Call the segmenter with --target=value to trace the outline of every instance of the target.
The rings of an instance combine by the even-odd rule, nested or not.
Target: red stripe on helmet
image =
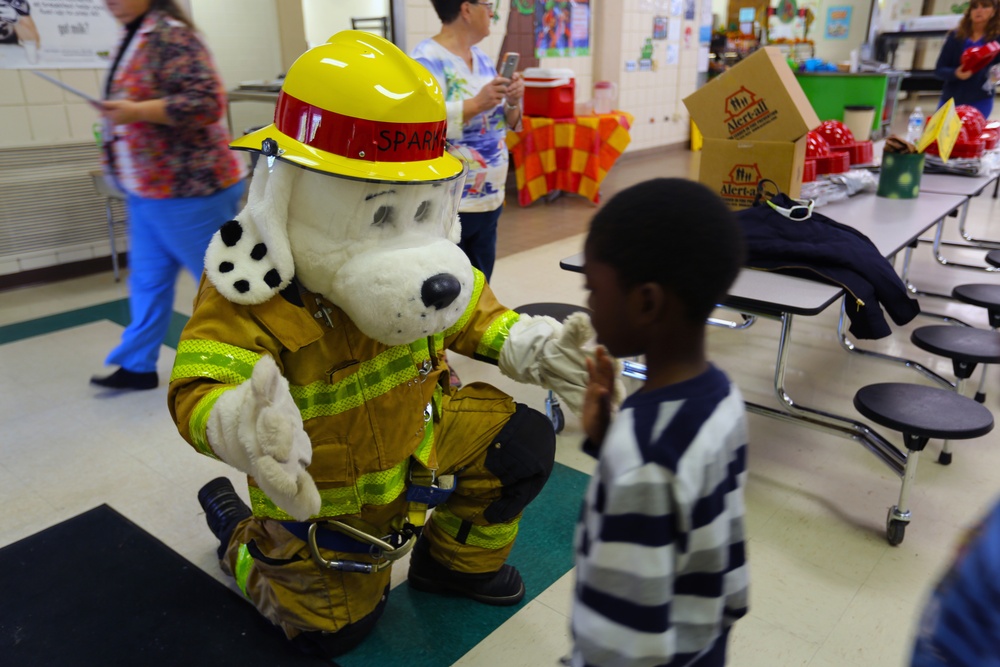
[[[371,120],[344,115],[309,104],[282,91],[279,95],[275,112],[275,124],[278,130],[305,145],[344,157],[369,161],[405,162],[433,160],[442,156],[445,148],[446,120],[427,122],[402,123]]]

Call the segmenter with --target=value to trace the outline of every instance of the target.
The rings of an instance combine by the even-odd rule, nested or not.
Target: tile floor
[[[751,612],[733,631],[730,664],[739,667],[893,667],[907,664],[914,625],[927,594],[965,528],[993,503],[1000,488],[1000,431],[956,445],[955,461],[949,468],[934,463],[939,444],[932,441],[918,471],[912,502],[914,518],[900,547],[889,547],[884,536],[885,512],[898,496],[899,479],[858,443],[752,414],[747,512],[752,583]],[[211,537],[205,529],[194,494],[206,480],[221,473],[241,478],[222,464],[197,456],[179,439],[165,407],[165,388],[125,395],[105,395],[86,384],[120,334],[120,327],[106,320],[0,345],[0,506],[6,508],[0,526],[0,547],[106,501],[222,582]],[[581,276],[559,270],[557,260],[578,251],[594,206],[579,197],[566,196],[521,210],[512,197],[501,220],[500,255],[492,285],[502,301],[512,306],[535,301],[585,302]],[[863,384],[888,380],[922,381],[913,371],[845,352],[836,341],[837,308],[796,321],[787,385],[798,401],[854,416],[850,396]],[[554,665],[567,651],[572,573],[566,574],[456,663],[468,667]],[[710,353],[715,362],[735,379],[749,401],[775,406],[772,381],[778,324],[761,319],[746,331],[709,328]],[[127,297],[125,283],[114,284],[109,272],[72,281],[0,292],[0,327]],[[689,174],[691,154],[680,150],[622,160],[605,183],[604,196],[646,177]],[[921,288],[941,292],[960,282],[991,282],[996,276],[936,265],[927,245],[917,249],[912,278]],[[483,364],[460,358],[454,362],[464,381],[483,379],[495,382],[525,402],[541,408],[543,391],[514,385]],[[933,359],[909,345],[909,329],[935,321],[922,318],[869,347],[912,357],[948,376],[951,364]],[[558,444],[558,461],[587,473],[593,464],[579,452],[580,426],[570,414]],[[969,228],[975,235],[1000,237],[1000,229],[986,229],[1000,212],[1000,204],[986,194],[972,202]],[[924,310],[951,314],[978,326],[986,326],[986,315],[974,308],[926,298]],[[189,276],[180,277],[176,311],[188,314],[195,285]],[[985,405],[1000,409],[1000,374],[992,370]],[[948,250],[956,258],[981,263],[982,251]],[[167,378],[174,353],[165,347],[158,369]]]

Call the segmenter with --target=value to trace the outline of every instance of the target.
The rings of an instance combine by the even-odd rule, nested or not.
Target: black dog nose
[[[461,285],[456,277],[450,274],[442,273],[431,277],[422,284],[421,297],[425,307],[433,307],[439,310],[448,306],[461,294]]]

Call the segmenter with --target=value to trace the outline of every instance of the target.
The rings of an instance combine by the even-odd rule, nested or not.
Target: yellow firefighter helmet
[[[281,87],[272,124],[232,141],[231,148],[254,151],[309,169],[354,179],[399,182],[428,182],[452,180],[464,174],[464,165],[445,151],[446,113],[444,98],[438,82],[428,70],[389,41],[373,34],[360,31],[343,31],[299,57],[289,69]]]

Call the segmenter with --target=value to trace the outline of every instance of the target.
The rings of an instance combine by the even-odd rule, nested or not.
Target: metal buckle
[[[406,539],[398,546],[394,546],[386,540],[370,535],[360,530],[336,520],[328,520],[326,523],[360,541],[372,545],[371,555],[378,562],[372,563],[364,563],[357,561],[325,559],[320,553],[316,538],[316,534],[319,526],[318,522],[310,523],[308,531],[308,543],[312,557],[317,564],[326,569],[370,574],[384,569],[407,554],[412,548],[415,541],[415,534],[411,532],[401,533]]]

